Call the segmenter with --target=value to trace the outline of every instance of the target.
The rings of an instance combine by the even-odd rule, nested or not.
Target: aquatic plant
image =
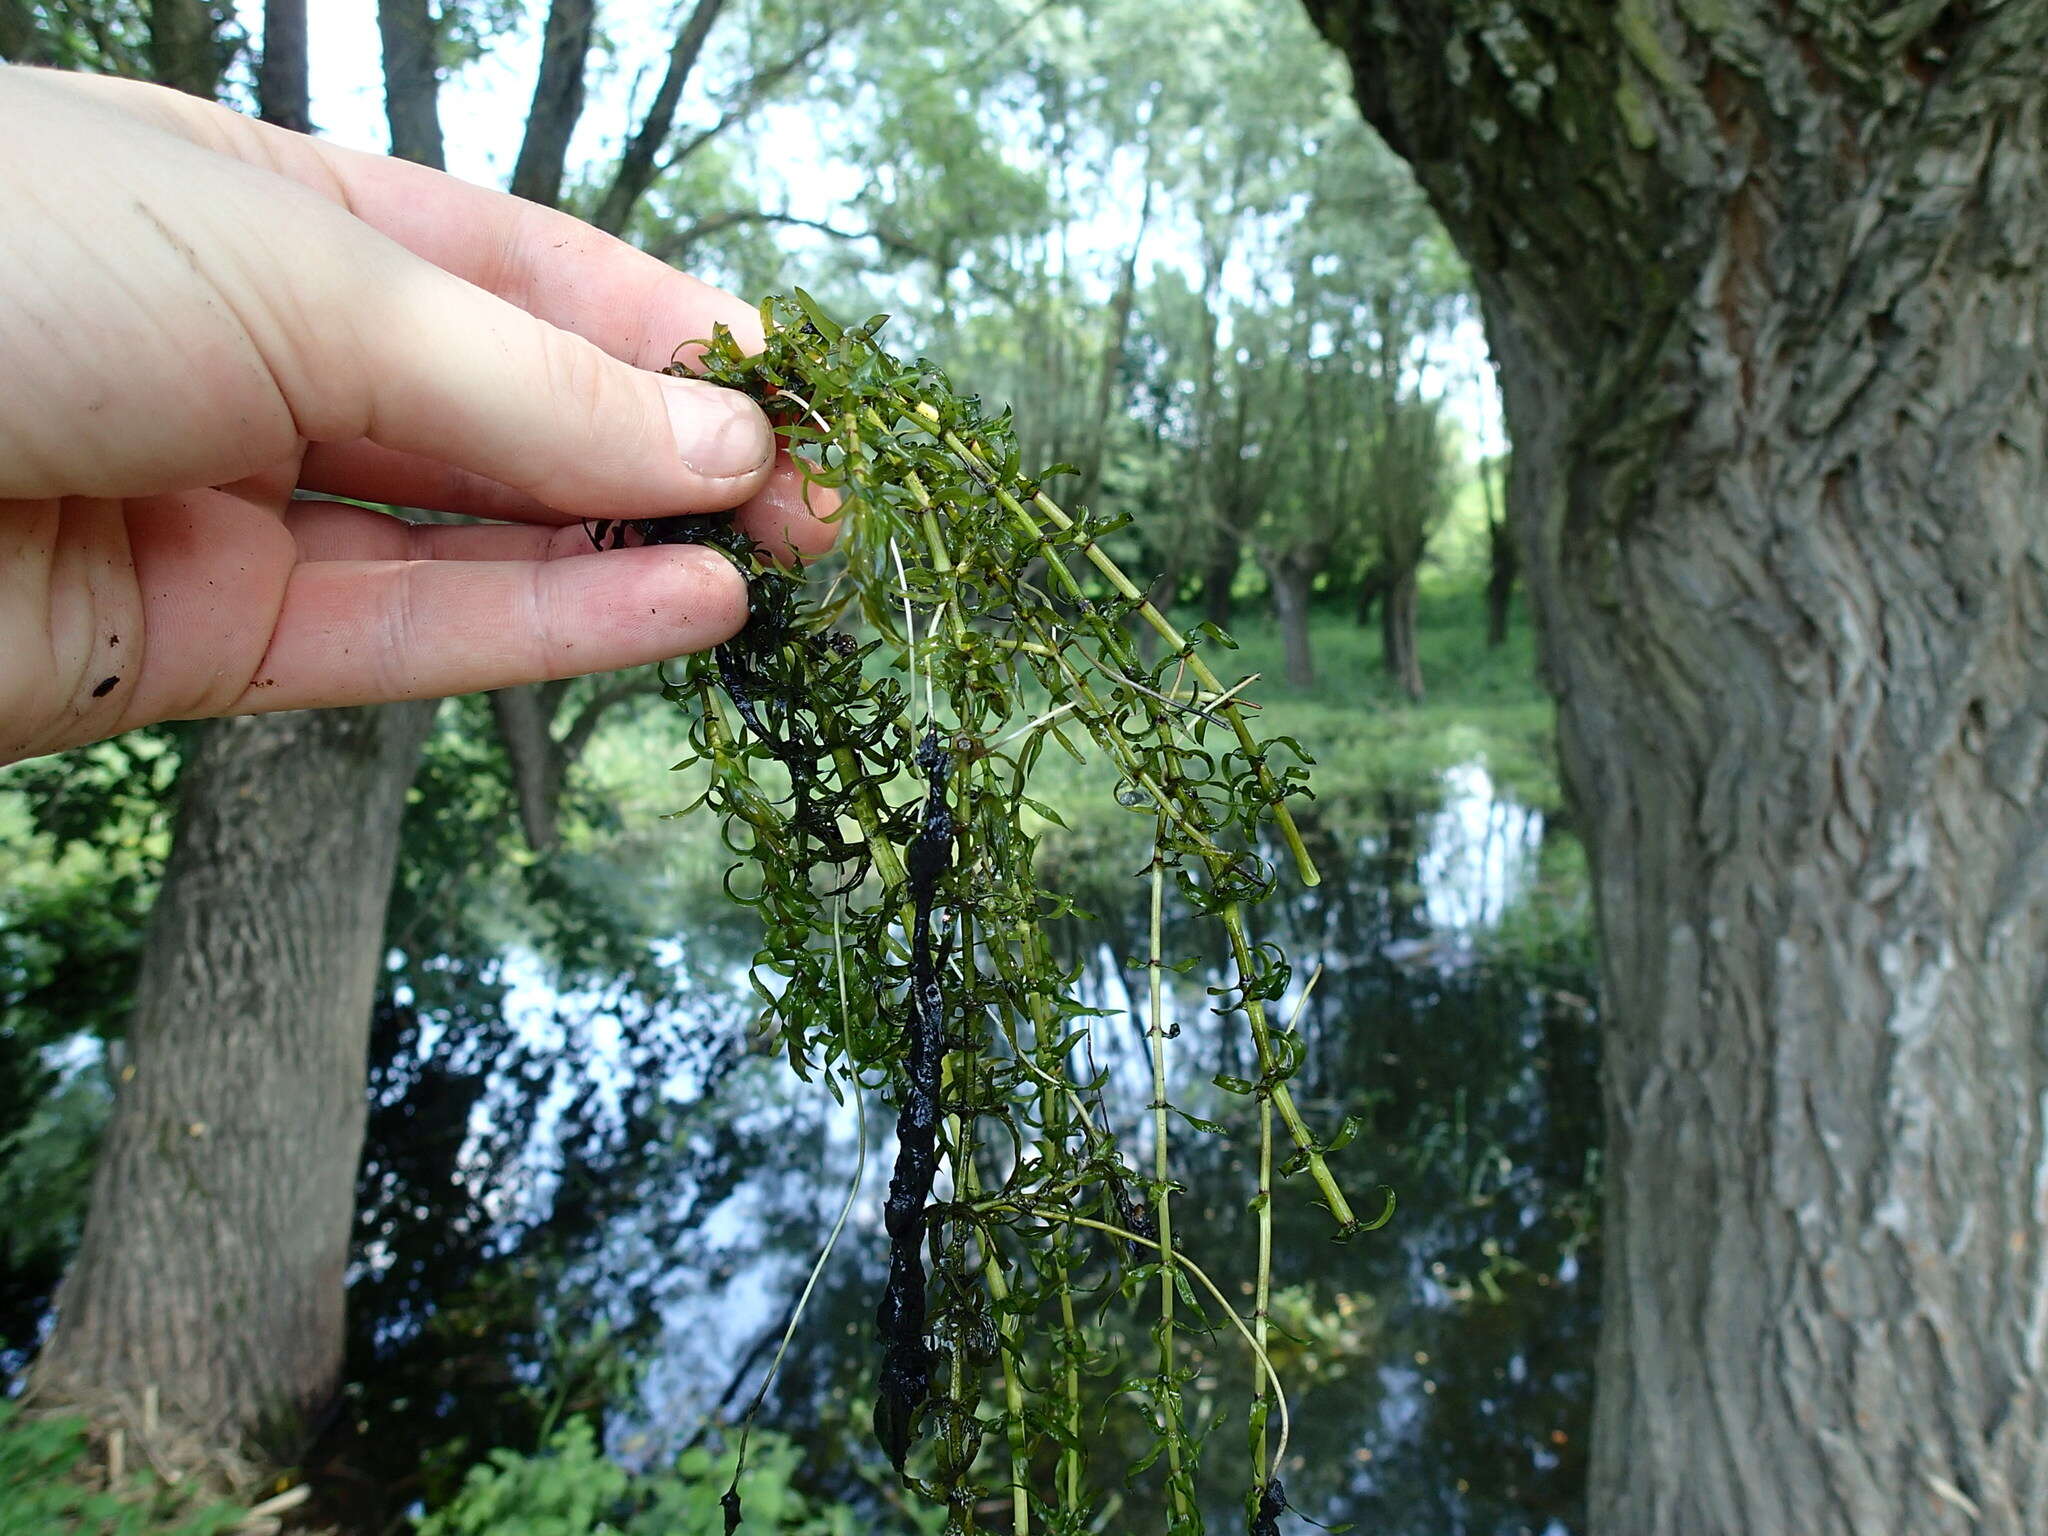
[[[805,580],[715,516],[596,527],[597,539],[711,542],[745,565],[752,616],[739,636],[663,681],[688,720],[691,771],[735,858],[726,886],[764,925],[753,978],[776,1038],[797,1074],[894,1105],[897,1151],[884,1212],[891,1257],[878,1313],[877,1441],[908,1484],[947,1507],[949,1532],[973,1532],[992,1492],[1016,1536],[1084,1531],[1101,1494],[1089,1463],[1090,1415],[1103,1393],[1140,1393],[1156,1432],[1154,1448],[1118,1479],[1159,1469],[1170,1536],[1203,1530],[1196,1478],[1205,1449],[1184,1412],[1187,1332],[1235,1332],[1254,1362],[1245,1522],[1255,1536],[1278,1531],[1287,1409],[1266,1353],[1276,1180],[1299,1175],[1342,1239],[1386,1218],[1358,1215],[1327,1161],[1353,1127],[1319,1140],[1289,1093],[1303,1051],[1276,1007],[1291,986],[1286,957],[1255,935],[1251,912],[1282,876],[1318,880],[1287,803],[1306,792],[1307,755],[1295,740],[1257,735],[1241,682],[1227,686],[1208,659],[1231,645],[1213,626],[1178,630],[1103,548],[1122,520],[1064,507],[1045,489],[1061,468],[1027,473],[1008,418],[957,392],[933,364],[900,362],[876,342],[882,318],[843,328],[801,292],[763,305],[766,348],[749,353],[721,328],[696,367],[760,401],[815,480],[840,492],[843,562],[833,580]],[[1130,1154],[1113,1131],[1087,1047],[1094,1020],[1046,937],[1070,903],[1036,877],[1034,827],[1062,817],[1031,794],[1034,767],[1053,750],[1103,754],[1116,768],[1118,803],[1152,822],[1148,954],[1149,1156]],[[1236,1260],[1197,1253],[1176,1227],[1173,1133],[1226,1134],[1169,1103],[1166,970],[1191,965],[1163,949],[1167,887],[1225,934],[1232,970],[1212,991],[1215,1008],[1249,1032],[1257,1076],[1217,1081],[1256,1104],[1258,1188],[1249,1316],[1239,1316],[1210,1272]],[[1151,1306],[1157,1357],[1136,1376],[1103,1354],[1086,1321],[1104,1298]],[[1140,627],[1161,642],[1156,660],[1140,656]]]

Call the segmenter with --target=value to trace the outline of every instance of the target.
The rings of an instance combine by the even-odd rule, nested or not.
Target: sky
[[[444,85],[441,108],[450,170],[470,181],[501,186],[508,180],[530,98],[539,49],[531,17],[522,17],[520,26]],[[373,0],[317,0],[309,5],[309,84],[313,119],[320,134],[353,148],[382,153],[388,149],[389,138],[383,110],[381,48]],[[595,111],[587,114],[571,152],[574,160],[596,149]],[[260,34],[261,7],[242,6],[244,23]]]

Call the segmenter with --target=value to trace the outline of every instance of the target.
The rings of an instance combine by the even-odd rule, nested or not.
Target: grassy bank
[[[1546,809],[1558,800],[1551,743],[1553,709],[1536,682],[1531,637],[1517,624],[1504,647],[1486,647],[1483,594],[1472,583],[1440,583],[1423,594],[1419,636],[1428,695],[1413,703],[1387,685],[1377,626],[1360,628],[1343,612],[1320,613],[1311,628],[1318,681],[1308,689],[1290,688],[1282,678],[1280,639],[1269,618],[1249,606],[1233,630],[1239,650],[1211,654],[1211,664],[1226,681],[1261,674],[1246,696],[1259,702],[1255,725],[1262,735],[1293,737],[1316,760],[1311,783],[1325,811],[1343,821],[1370,815],[1386,790],[1424,799],[1448,768],[1478,760],[1509,795]],[[685,750],[681,718],[670,706],[651,700],[639,710],[619,713],[593,744],[583,768],[616,818],[603,857],[653,866],[669,879],[691,882],[722,872],[731,859],[709,817],[657,820],[691,799],[697,776],[664,771]],[[1126,857],[1149,836],[1146,819],[1115,804],[1113,771],[1099,758],[1080,765],[1053,748],[1044,754],[1033,781],[1032,796],[1056,808],[1067,828],[1045,827],[1045,853],[1064,862]]]
[[[1481,758],[1494,778],[1530,804],[1551,805],[1557,796],[1551,741],[1553,708],[1537,682],[1532,639],[1525,625],[1513,625],[1503,647],[1486,647],[1483,591],[1463,584],[1424,589],[1417,634],[1427,692],[1423,701],[1410,701],[1393,687],[1385,673],[1378,625],[1360,627],[1341,611],[1320,612],[1310,626],[1317,682],[1309,689],[1294,689],[1284,681],[1280,637],[1265,614],[1245,613],[1231,627],[1240,648],[1225,664],[1212,658],[1220,674],[1260,673],[1253,692],[1268,730],[1295,736],[1318,757],[1319,778],[1335,792],[1346,786],[1415,786],[1457,764]]]

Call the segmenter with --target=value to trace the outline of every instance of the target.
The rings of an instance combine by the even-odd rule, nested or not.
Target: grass
[[[1481,758],[1497,782],[1528,803],[1548,807],[1558,798],[1551,744],[1555,711],[1536,680],[1532,637],[1525,626],[1512,625],[1506,645],[1487,648],[1483,592],[1471,587],[1425,587],[1420,606],[1418,641],[1427,693],[1422,702],[1409,701],[1385,675],[1378,624],[1361,628],[1342,612],[1320,612],[1310,626],[1317,683],[1307,691],[1290,688],[1283,679],[1280,641],[1276,627],[1262,615],[1232,626],[1241,649],[1218,672],[1262,674],[1254,692],[1265,731],[1295,736],[1318,758],[1318,778],[1332,794],[1351,788],[1418,787],[1459,763]]]
[[[1424,588],[1418,636],[1428,694],[1419,704],[1399,694],[1384,677],[1377,625],[1359,628],[1343,610],[1318,613],[1311,627],[1318,682],[1306,691],[1288,687],[1282,677],[1280,637],[1270,619],[1250,603],[1233,629],[1239,651],[1211,653],[1210,662],[1227,683],[1252,672],[1262,676],[1246,695],[1260,703],[1253,722],[1260,735],[1293,737],[1316,760],[1311,783],[1323,808],[1343,819],[1367,815],[1387,790],[1425,799],[1447,769],[1478,759],[1507,794],[1539,808],[1553,808],[1559,797],[1551,748],[1554,710],[1536,682],[1532,640],[1525,625],[1513,625],[1504,647],[1486,647],[1484,595],[1476,583],[1436,572]],[[682,721],[670,705],[650,699],[637,709],[618,711],[593,741],[581,770],[618,819],[597,853],[687,887],[714,881],[732,861],[710,817],[694,815],[667,822],[656,819],[691,799],[697,778],[664,771],[683,752]],[[1148,820],[1115,804],[1113,771],[1099,758],[1080,765],[1055,748],[1044,753],[1032,784],[1032,796],[1057,809],[1066,827],[1045,827],[1044,856],[1073,865],[1129,859],[1149,834]]]

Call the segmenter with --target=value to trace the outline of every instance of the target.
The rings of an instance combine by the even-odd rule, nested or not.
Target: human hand
[[[726,322],[744,342],[761,336],[751,308],[571,218],[407,163],[337,148],[152,85],[0,67],[0,551],[0,763],[166,719],[434,697],[640,664],[724,641],[745,621],[745,582],[716,551],[682,545],[593,552],[580,521],[736,508],[741,526],[770,549],[803,555],[829,545],[831,494],[807,486],[752,403],[734,392],[657,374],[679,342]],[[492,525],[422,525],[336,502],[293,499],[293,489],[500,519]]]

